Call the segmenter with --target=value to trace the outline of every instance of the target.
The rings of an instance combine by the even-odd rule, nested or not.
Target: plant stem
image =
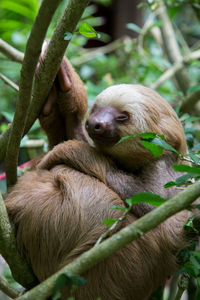
[[[16,109],[7,146],[6,161],[7,186],[11,186],[16,183],[17,179],[17,167],[19,150],[21,138],[22,138],[27,117],[27,113],[31,98],[32,86],[36,67],[39,57],[42,45],[44,39],[49,25],[56,9],[60,1],[48,0],[43,0],[40,7],[39,11],[32,28],[27,44],[23,62],[21,72],[19,87],[19,95],[16,107]]]

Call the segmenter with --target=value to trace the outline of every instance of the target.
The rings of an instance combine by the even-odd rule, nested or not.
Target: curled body
[[[124,201],[120,199],[118,195],[97,179],[93,177],[63,165],[59,165],[48,170],[40,169],[28,172],[20,178],[17,184],[6,199],[6,205],[10,218],[15,225],[18,245],[21,252],[25,254],[27,259],[31,264],[34,272],[38,279],[42,281],[84,252],[91,248],[106,229],[103,220],[110,218],[119,218],[122,211],[110,209],[112,205],[124,206]],[[176,260],[176,255],[188,241],[182,227],[189,212],[182,212],[167,220],[156,228],[117,252],[88,271],[84,276],[89,282],[75,291],[75,299],[80,300],[86,299],[91,300],[99,298],[106,300],[118,300],[125,299],[136,300],[147,299],[157,286],[161,285],[178,267]],[[133,222],[137,219],[131,212],[124,222],[120,224],[117,230]]]

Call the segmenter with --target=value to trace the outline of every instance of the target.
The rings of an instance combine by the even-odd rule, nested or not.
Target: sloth
[[[171,197],[177,193],[179,189],[175,187],[165,190],[164,185],[169,181],[174,181],[180,174],[173,170],[172,164],[181,162],[177,154],[168,150],[164,150],[163,154],[158,160],[153,156],[150,151],[144,148],[139,137],[131,138],[119,143],[120,139],[127,136],[132,136],[147,132],[153,132],[157,134],[163,134],[167,143],[183,155],[187,153],[187,146],[182,125],[173,109],[159,94],[152,90],[141,85],[122,84],[114,86],[108,88],[98,95],[91,109],[85,125],[89,138],[81,127],[86,139],[94,148],[85,143],[72,143],[66,142],[58,145],[50,152],[46,156],[38,166],[40,168],[50,168],[58,164],[65,163],[76,169],[87,174],[94,176],[105,183],[116,192],[124,200],[131,197],[137,193],[146,191],[159,194],[165,198]],[[92,155],[96,156],[101,154],[101,159],[100,166],[104,162],[104,175],[102,179],[101,173],[96,172],[89,160]],[[140,217],[153,208],[146,203],[134,206],[134,212],[136,216]],[[118,174],[121,184],[116,184],[116,177],[111,175]],[[74,147],[73,152],[70,147]],[[87,155],[87,159],[82,158]]]
[[[163,197],[170,197],[177,193],[177,188],[164,189],[163,185],[168,181],[174,180],[178,176],[171,167],[171,163],[178,162],[178,156],[166,150],[159,159],[153,158],[150,152],[142,147],[139,139],[135,138],[116,144],[122,137],[139,134],[147,131],[164,134],[167,142],[184,155],[188,151],[182,127],[176,115],[168,103],[163,100],[156,92],[139,85],[120,85],[111,87],[101,93],[97,98],[86,123],[86,130],[95,143],[92,147],[88,142],[88,138],[83,125],[83,116],[87,108],[87,100],[84,86],[71,66],[68,60],[64,59],[62,63],[55,82],[40,116],[40,122],[47,134],[52,150],[41,159],[35,169],[22,176],[10,192],[5,202],[10,220],[15,226],[17,242],[19,249],[26,257],[39,281],[43,281],[62,267],[93,246],[106,229],[102,221],[109,218],[119,218],[123,212],[109,208],[113,205],[125,206],[124,200],[139,192],[149,191],[159,194]],[[106,300],[128,299],[141,300],[148,299],[152,292],[179,268],[176,256],[182,248],[188,245],[190,241],[183,229],[183,225],[192,213],[188,211],[182,211],[167,220],[137,240],[129,244],[86,272],[84,276],[88,281],[85,285],[74,291],[74,297],[78,300],[88,299],[93,300],[99,298]],[[133,222],[153,208],[146,204],[137,204],[127,216],[125,220],[118,225],[116,231]],[[65,300],[69,296],[66,291]]]

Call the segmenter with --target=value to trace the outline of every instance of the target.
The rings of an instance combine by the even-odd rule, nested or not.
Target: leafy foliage
[[[60,299],[61,295],[61,290],[67,286],[69,287],[70,291],[70,292],[74,292],[77,287],[83,285],[87,282],[87,280],[77,275],[62,273],[64,274],[59,275],[54,286],[54,296],[51,298],[54,300]],[[68,298],[68,300],[70,299],[71,300],[75,298],[72,297]]]
[[[159,206],[165,202],[166,200],[159,196],[159,195],[151,193],[152,192],[144,192],[137,194],[132,197],[131,199],[127,199],[126,202],[129,206],[132,206],[138,203],[147,203],[154,206]]]

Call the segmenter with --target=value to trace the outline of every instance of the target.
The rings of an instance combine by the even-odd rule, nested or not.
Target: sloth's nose
[[[101,121],[99,121],[99,119],[94,117],[90,117],[86,122],[86,126],[85,124],[86,130],[87,130],[89,135],[91,134],[91,135],[93,134],[98,135],[102,135],[105,131],[107,126],[107,122]]]

